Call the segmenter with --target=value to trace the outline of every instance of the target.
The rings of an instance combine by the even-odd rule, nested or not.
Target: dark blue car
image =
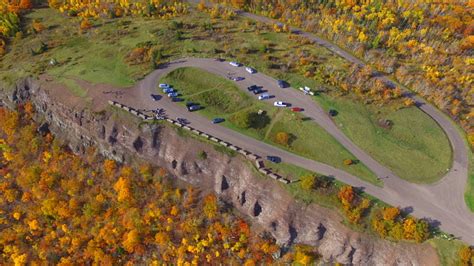
[[[225,121],[225,119],[221,118],[214,118],[213,120],[212,118],[212,123],[215,124],[217,124]]]
[[[276,156],[267,156],[267,160],[272,162],[275,163],[279,163],[281,162],[281,158]]]
[[[248,87],[247,88],[248,91],[253,91],[259,88],[257,85],[252,85]]]
[[[157,101],[161,99],[161,95],[153,94],[151,94],[151,97],[153,101]]]
[[[286,81],[282,80],[278,80],[277,82],[279,87],[282,88],[287,88],[289,85]]]
[[[189,112],[191,112],[196,111],[201,109],[201,106],[196,104],[197,105],[192,105],[188,107],[187,108]]]

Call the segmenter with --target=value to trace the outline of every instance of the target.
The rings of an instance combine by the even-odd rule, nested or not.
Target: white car
[[[276,101],[275,103],[274,101],[274,106],[279,107],[285,107],[289,106],[289,104],[281,101]]]
[[[264,94],[258,96],[258,100],[263,100],[271,98],[270,97],[270,95],[268,93],[264,93]]]
[[[239,67],[242,65],[240,63],[232,61],[233,62],[228,63],[231,65],[235,67]]]
[[[159,84],[159,88],[164,89],[170,88],[170,85],[169,84],[161,83],[163,84]]]
[[[245,69],[248,73],[252,74],[256,73],[256,70],[255,69],[250,67],[246,67]]]

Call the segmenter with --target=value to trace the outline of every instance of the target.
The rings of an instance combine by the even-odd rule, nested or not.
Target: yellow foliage
[[[33,220],[29,222],[28,221],[28,225],[30,229],[30,230],[34,231],[39,229],[39,224],[37,220],[35,219]]]
[[[13,217],[15,220],[19,220],[21,217],[21,213],[19,212],[15,212],[13,213]]]
[[[118,193],[117,195],[117,199],[119,202],[123,202],[131,198],[130,185],[130,180],[122,177],[121,176],[117,182],[116,182],[114,186],[114,190]]]
[[[134,252],[135,248],[140,244],[140,238],[139,234],[137,230],[134,229],[129,232],[124,234],[124,239],[122,243],[125,250],[130,253]]]

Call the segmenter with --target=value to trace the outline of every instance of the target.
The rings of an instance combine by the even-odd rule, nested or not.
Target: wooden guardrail
[[[278,174],[271,171],[270,169],[266,168],[264,162],[259,155],[253,153],[246,150],[240,148],[232,144],[227,142],[208,134],[198,130],[194,128],[183,124],[175,120],[167,118],[168,119],[163,120],[168,122],[202,137],[228,148],[241,154],[246,158],[254,162],[259,172],[281,182],[285,184],[292,183],[289,179],[285,178]],[[144,120],[155,120],[156,117],[145,114],[140,111],[133,108],[125,105],[118,102],[109,100],[108,103],[134,115]]]

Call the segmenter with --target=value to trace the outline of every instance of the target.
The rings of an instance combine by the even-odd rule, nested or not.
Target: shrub
[[[346,159],[343,161],[344,165],[351,165],[355,162],[351,159]]]
[[[306,190],[310,190],[313,189],[316,183],[316,177],[313,175],[306,175],[301,177],[301,187]]]
[[[250,127],[251,123],[250,124],[249,113],[247,112],[239,112],[231,116],[230,121],[235,125],[240,128],[246,129]]]
[[[198,158],[202,160],[208,159],[207,158],[207,153],[205,151],[201,151],[200,153],[199,151]]]
[[[275,139],[276,143],[287,146],[289,142],[289,134],[285,132],[278,132],[275,137]]]

